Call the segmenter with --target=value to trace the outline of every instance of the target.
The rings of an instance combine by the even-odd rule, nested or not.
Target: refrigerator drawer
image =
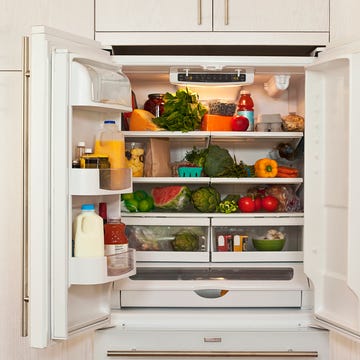
[[[194,359],[224,359],[228,358],[241,359],[316,359],[329,360],[328,345],[328,332],[310,327],[310,314],[300,310],[286,310],[282,309],[262,310],[253,310],[205,309],[201,311],[195,309],[161,310],[134,310],[130,309],[113,314],[113,321],[114,327],[97,331],[95,337],[95,356],[96,360],[123,359],[165,359],[169,360],[189,358]]]
[[[129,307],[200,307],[204,308],[209,307],[251,307],[278,307],[302,307],[302,291],[290,290],[235,290],[207,289],[190,291],[192,290],[123,290],[120,295],[122,308]]]

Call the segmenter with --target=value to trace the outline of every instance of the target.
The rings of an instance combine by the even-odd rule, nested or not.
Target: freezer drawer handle
[[[223,357],[243,357],[264,358],[269,357],[306,358],[318,358],[318,351],[249,351],[135,351],[127,351],[107,350],[107,357],[128,357],[132,356],[137,357],[186,357],[206,357],[210,358]]]

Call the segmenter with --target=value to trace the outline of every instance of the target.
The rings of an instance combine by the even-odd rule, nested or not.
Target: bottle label
[[[239,110],[238,109],[237,114],[245,117],[248,118],[249,122],[249,126],[247,130],[248,131],[254,131],[254,111],[250,110]]]
[[[112,244],[108,245],[105,245],[105,256],[113,255],[128,251],[128,244]]]

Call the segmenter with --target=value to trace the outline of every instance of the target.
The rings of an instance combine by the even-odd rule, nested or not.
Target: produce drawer
[[[210,219],[206,218],[182,218],[148,217],[144,218],[134,217],[123,217],[122,220],[126,225],[126,232],[129,242],[130,247],[136,249],[136,262],[206,262],[210,261]]]
[[[244,218],[234,217],[213,218],[211,234],[212,238],[211,245],[211,262],[245,262],[249,261],[254,262],[274,261],[279,262],[299,262],[303,260],[303,214],[291,217]],[[285,238],[285,243],[282,249],[275,251],[261,251],[255,248],[252,240],[258,238],[262,238],[271,230],[275,230],[284,234]],[[237,245],[235,237],[238,241]],[[239,245],[239,237],[241,240]]]

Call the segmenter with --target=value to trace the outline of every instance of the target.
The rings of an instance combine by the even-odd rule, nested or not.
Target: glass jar
[[[164,110],[164,103],[163,96],[165,95],[158,93],[153,93],[155,94],[150,94],[148,95],[148,99],[145,103],[144,106],[144,110],[146,110],[150,112],[156,117],[157,117],[161,116]]]

